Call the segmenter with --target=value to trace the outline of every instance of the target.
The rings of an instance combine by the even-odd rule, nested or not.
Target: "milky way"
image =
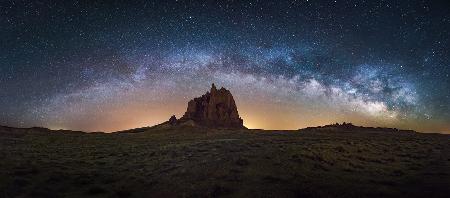
[[[213,82],[232,91],[245,125],[250,128],[279,129],[294,129],[345,121],[361,125],[394,127],[431,132],[450,132],[449,49],[450,14],[446,11],[450,5],[444,1],[427,2],[421,1],[396,2],[376,1],[206,1],[202,2],[180,1],[146,1],[129,4],[117,1],[108,3],[97,1],[32,2],[28,3],[10,1],[1,5],[0,84],[0,124],[20,127],[41,126],[52,128],[92,131],[112,131],[153,125],[165,121],[174,113],[178,118],[185,112],[187,101],[206,92]]]

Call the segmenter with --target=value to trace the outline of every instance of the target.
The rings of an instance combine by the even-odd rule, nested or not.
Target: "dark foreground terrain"
[[[76,132],[50,131],[43,129],[15,129],[1,127],[0,132],[0,197],[201,197],[368,197],[450,197],[450,136],[446,135],[399,132],[335,132],[324,130],[306,130],[301,132],[244,130],[232,131],[181,127],[169,129],[152,129],[141,133],[89,134]]]

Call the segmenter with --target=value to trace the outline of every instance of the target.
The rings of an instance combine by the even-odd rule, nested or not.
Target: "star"
[[[449,14],[432,2],[410,1],[384,3],[352,1],[334,1],[326,3],[315,1],[207,1],[200,3],[176,0],[136,3],[120,2],[112,6],[74,2],[69,4],[8,1],[2,6],[5,17],[0,33],[5,42],[0,47],[0,113],[0,125],[21,126],[56,126],[67,129],[93,131],[112,131],[158,124],[174,114],[180,114],[184,111],[186,100],[200,94],[213,82],[230,89],[241,107],[244,120],[251,120],[253,126],[268,129],[296,129],[308,126],[312,123],[326,124],[344,121],[362,125],[376,125],[430,131],[450,130],[449,83],[449,53],[450,39],[444,35],[450,31],[448,23]]]

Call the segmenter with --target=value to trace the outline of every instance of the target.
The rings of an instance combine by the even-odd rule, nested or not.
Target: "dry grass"
[[[294,132],[272,131],[239,131],[211,130],[185,127],[181,128],[160,130],[154,129],[141,133],[103,134],[90,134],[40,131],[0,132],[0,197],[146,197],[150,195],[157,197],[309,197],[429,197],[450,197],[450,136],[433,134],[365,132],[330,132],[324,131]]]

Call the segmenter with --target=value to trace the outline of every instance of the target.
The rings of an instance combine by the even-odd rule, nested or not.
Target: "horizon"
[[[273,129],[251,128],[247,128],[243,130],[249,130],[270,131],[300,131],[305,129],[316,128],[328,127],[335,126],[335,125],[342,126],[346,124],[350,124],[354,127],[371,128],[390,129],[396,129],[400,131],[413,131],[419,133],[433,133],[446,134],[448,133],[430,132],[416,131],[411,129],[393,128],[389,127],[373,126],[369,126],[357,125],[353,123],[349,122],[344,122],[340,123],[331,123],[323,125],[313,126],[308,126],[303,128],[293,129]],[[162,124],[166,122],[162,122],[154,125],[131,128],[115,131],[88,131],[74,130],[59,128],[49,128],[41,126],[22,127],[6,126],[0,125],[0,127],[19,129],[29,129],[38,128],[47,129],[53,131],[71,131],[75,132],[94,133],[114,133],[144,128],[152,128]],[[231,130],[233,129],[225,128],[218,128],[221,129],[227,130]]]
[[[274,130],[295,131],[306,128],[311,127],[319,127],[327,125],[331,125],[337,123],[350,123],[356,126],[368,127],[395,128],[402,130],[413,130],[417,132],[424,133],[433,133],[450,134],[450,131],[423,131],[412,128],[404,127],[397,127],[396,125],[370,124],[365,124],[363,120],[363,122],[353,122],[350,120],[342,120],[334,121],[332,118],[328,123],[327,121],[319,122],[315,125],[305,125],[297,127],[288,128],[285,121],[281,128],[272,127],[272,125],[268,128],[257,128],[258,124],[253,124],[247,120],[245,114],[243,116],[239,110],[239,102],[237,101],[237,105],[239,113],[243,119],[244,126],[252,130],[265,130],[269,131]],[[169,120],[170,116],[175,115],[177,119],[181,117],[184,113],[187,107],[187,102],[195,97],[198,97],[207,92],[209,92],[209,87],[205,92],[193,97],[186,100],[184,109],[182,112],[174,113],[169,112],[167,117],[160,120],[156,120],[154,123],[139,125],[133,125],[118,126],[111,128],[108,130],[92,130],[80,128],[67,128],[55,126],[38,126],[40,125],[32,126],[16,126],[4,125],[5,127],[22,128],[29,128],[38,127],[47,128],[51,130],[67,130],[71,131],[94,132],[100,132],[109,133],[132,129],[150,127],[158,125],[165,122]],[[216,85],[218,89],[226,87]],[[305,122],[311,123],[311,121],[306,120]],[[294,124],[290,126],[298,126]],[[107,125],[109,123],[104,123]],[[235,98],[237,97],[233,95]]]
[[[0,49],[0,125],[15,127],[27,127],[40,126],[51,129],[111,132],[154,125],[167,121],[173,114],[179,119],[186,110],[188,101],[205,93],[212,83],[230,90],[236,102],[239,114],[248,128],[270,130],[291,130],[347,122],[362,126],[384,127],[450,134],[450,36],[450,15],[447,10],[449,3],[444,1],[427,2],[419,1],[397,2],[372,1],[363,3],[358,1],[226,1],[222,2],[152,1],[101,3],[77,2],[22,2],[10,1],[0,8],[0,35],[4,42]]]
[[[373,125],[363,125],[347,121],[338,122],[334,122],[311,126],[305,126],[298,128],[271,128],[267,129],[261,128],[252,128],[251,125],[246,125],[247,122],[243,119],[244,126],[251,130],[275,131],[298,131],[303,129],[320,127],[329,126],[337,124],[350,124],[356,127],[373,128],[391,128],[401,130],[412,130],[416,132],[423,133],[433,133],[450,134],[450,133],[446,132],[432,131],[420,131],[409,128],[399,128],[391,126]],[[91,131],[79,129],[80,130],[74,129],[70,129],[54,127],[36,126],[21,127],[9,126],[4,126],[2,127],[23,128],[45,128],[51,130],[58,130],[77,131],[89,133],[101,132],[102,133],[111,133],[124,131],[134,129],[152,127],[159,125],[168,121],[170,119],[166,119],[154,124],[150,125],[139,126],[130,128],[122,128],[105,131],[99,130]],[[183,113],[178,116],[175,114],[171,114],[178,119],[182,117]],[[218,89],[227,88],[218,86],[217,90]],[[206,91],[206,93],[210,93],[210,91]],[[211,84],[214,86],[214,83]],[[186,104],[187,106],[187,101]]]

